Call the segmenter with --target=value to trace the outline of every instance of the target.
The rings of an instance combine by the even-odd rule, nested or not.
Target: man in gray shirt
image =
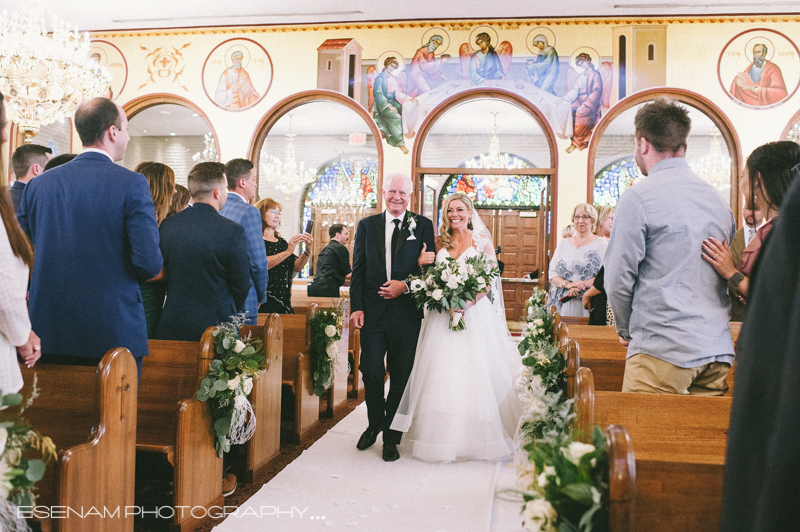
[[[605,286],[614,314],[620,342],[628,347],[623,392],[723,395],[728,389],[725,378],[733,361],[733,346],[729,324],[730,305],[725,282],[701,256],[702,242],[709,237],[730,242],[736,230],[734,216],[720,193],[691,170],[685,158],[686,142],[691,125],[687,110],[669,99],[658,99],[640,108],[635,117],[636,161],[643,174],[648,177],[625,192],[617,203],[613,232],[605,256]]]

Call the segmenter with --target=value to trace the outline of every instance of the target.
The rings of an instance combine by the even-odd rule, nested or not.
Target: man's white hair
[[[389,188],[392,181],[399,178],[404,180],[409,187],[409,193],[413,192],[414,188],[414,184],[410,177],[404,174],[398,173],[394,173],[385,178],[383,182],[383,192],[388,192]]]

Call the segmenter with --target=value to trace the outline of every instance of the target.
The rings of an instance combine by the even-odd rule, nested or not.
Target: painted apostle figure
[[[402,84],[394,73],[399,67],[399,62],[395,57],[391,56],[384,61],[384,68],[375,79],[373,90],[374,101],[372,110],[374,119],[385,137],[388,144],[399,148],[405,154],[409,153],[404,144],[402,118],[402,104],[407,101],[416,101],[403,92]]]
[[[242,65],[244,54],[238,50],[231,53],[232,66],[224,71],[221,75],[215,95],[215,100],[218,105],[230,109],[240,109],[245,108],[257,102],[260,97],[253,85],[249,75]]]
[[[569,92],[564,96],[564,100],[571,102],[573,115],[573,130],[572,143],[566,150],[569,154],[576,149],[582,150],[586,148],[594,127],[599,119],[602,104],[603,84],[601,74],[594,68],[590,55],[581,52],[575,59],[575,66],[580,74]]]
[[[768,46],[760,43],[753,46],[753,61],[744,71],[737,74],[732,83],[730,91],[731,95],[744,104],[757,107],[769,106],[778,103],[788,95],[781,69],[766,58],[768,53]]]
[[[531,82],[538,87],[545,91],[555,95],[554,86],[557,81],[559,72],[559,61],[558,54],[554,47],[549,45],[546,36],[540,34],[534,37],[533,41],[533,45],[541,51],[535,58],[527,59],[526,66]]]
[[[442,64],[446,63],[451,56],[447,54],[442,54],[439,58],[435,57],[435,50],[443,44],[443,37],[440,35],[433,35],[426,44],[417,50],[412,60],[410,70],[410,78],[413,85],[413,90],[409,93],[413,97],[431,90],[431,88],[446,80],[440,70]]]

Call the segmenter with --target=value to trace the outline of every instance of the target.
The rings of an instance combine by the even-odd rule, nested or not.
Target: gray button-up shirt
[[[622,195],[616,207],[613,231],[604,259],[606,292],[614,313],[618,335],[630,340],[627,356],[644,353],[683,368],[698,367],[715,361],[732,363],[734,351],[729,324],[730,304],[725,282],[701,256],[703,240],[710,237],[731,242],[736,230],[734,217],[727,203],[719,192],[693,172],[684,158],[674,158],[661,161],[652,167],[648,177],[632,187]]]

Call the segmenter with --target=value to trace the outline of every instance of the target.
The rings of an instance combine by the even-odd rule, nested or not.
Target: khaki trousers
[[[731,366],[727,363],[715,362],[693,368],[682,368],[649,355],[640,353],[629,357],[626,362],[622,391],[635,393],[700,395],[707,396],[721,396],[729,390],[726,378]]]

